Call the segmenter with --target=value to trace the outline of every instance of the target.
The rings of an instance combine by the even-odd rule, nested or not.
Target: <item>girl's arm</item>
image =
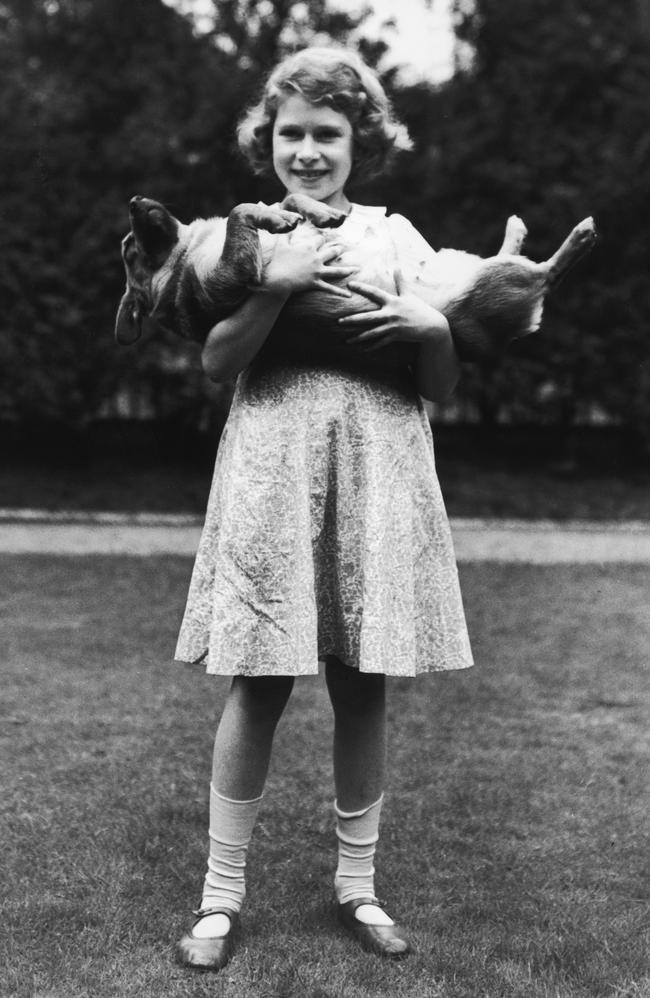
[[[350,335],[351,340],[358,346],[366,346],[369,352],[391,343],[408,342],[417,344],[417,357],[414,372],[417,390],[425,398],[434,402],[443,402],[458,382],[460,367],[447,320],[443,314],[411,293],[392,294],[374,286],[356,281],[349,281],[347,287],[378,305],[376,310],[355,314],[339,319],[339,323]]]
[[[252,293],[235,312],[215,325],[208,334],[202,353],[202,363],[205,373],[213,380],[218,382],[232,380],[248,365],[264,343],[277,317],[288,297],[289,293],[260,290]]]
[[[456,386],[460,373],[460,366],[446,318],[443,314],[406,290],[402,291],[399,266],[396,271],[397,295],[388,294],[373,286],[350,281],[347,286],[378,304],[378,310],[359,314],[342,321],[358,345],[366,342],[368,349],[373,350],[392,342],[413,342],[417,344],[417,357],[413,371],[418,392],[425,398],[434,402],[444,402]],[[435,266],[436,253],[408,220],[395,213],[387,218],[398,262],[404,262],[409,268]]]
[[[288,297],[294,292],[316,288],[347,297],[351,295],[347,289],[331,283],[350,277],[356,268],[332,266],[342,247],[336,244],[310,244],[278,238],[269,261],[264,270],[260,289],[253,292],[234,313],[219,322],[209,331],[202,353],[202,361],[205,372],[214,381],[232,380],[249,364],[264,343]]]
[[[446,318],[439,311],[437,315],[445,322],[439,324],[429,341],[420,345],[414,369],[416,387],[419,394],[430,401],[440,403],[444,402],[455,388],[460,376],[460,365]]]
[[[420,346],[414,370],[417,389],[422,396],[432,402],[444,402],[455,388],[460,376],[461,368],[450,331],[449,324],[443,314],[437,311],[437,319],[431,339]],[[436,253],[414,226],[405,218],[397,213],[388,219],[398,255],[404,254],[407,259],[417,259],[423,268],[436,266]]]

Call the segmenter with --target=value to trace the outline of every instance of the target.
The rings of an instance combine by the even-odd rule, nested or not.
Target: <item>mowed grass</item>
[[[418,952],[401,964],[386,963],[357,949],[332,920],[332,876],[335,863],[330,753],[331,717],[322,677],[299,680],[278,732],[267,794],[249,857],[249,895],[239,950],[221,975],[197,974],[174,964],[173,945],[196,905],[204,870],[211,741],[228,682],[170,662],[191,566],[187,559],[11,557],[0,557],[2,640],[2,912],[0,993],[18,998],[200,998],[359,998],[384,995],[400,998],[646,998],[650,994],[648,805],[649,569],[642,567],[462,565],[461,578],[478,669],[390,682],[390,771],[378,859],[377,889],[412,932]]]

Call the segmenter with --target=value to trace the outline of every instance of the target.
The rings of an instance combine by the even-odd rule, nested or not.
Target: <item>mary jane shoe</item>
[[[379,925],[367,924],[359,920],[356,916],[356,911],[361,905],[368,904],[384,908],[382,904],[374,897],[354,899],[337,905],[337,913],[340,923],[353,935],[363,948],[380,956],[392,959],[399,959],[407,955],[412,949],[411,945],[403,930],[397,924],[389,925]]]
[[[200,910],[193,912],[197,917],[189,930],[182,937],[177,944],[176,953],[178,960],[184,965],[201,970],[220,970],[227,964],[231,957],[234,945],[234,937],[239,927],[239,917],[237,912],[231,910],[213,908]],[[223,936],[202,938],[195,935],[193,930],[204,917],[215,914],[224,914],[230,919],[230,930]]]

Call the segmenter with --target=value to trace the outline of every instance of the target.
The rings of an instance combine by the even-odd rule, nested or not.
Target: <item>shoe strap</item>
[[[228,917],[232,921],[237,917],[238,913],[234,910],[217,907],[212,907],[210,908],[201,908],[196,910],[192,910],[192,914],[196,916],[197,920],[199,920],[210,915],[218,914],[222,914]]]

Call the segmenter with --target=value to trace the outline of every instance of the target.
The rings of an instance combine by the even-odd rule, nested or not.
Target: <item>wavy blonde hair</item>
[[[296,52],[280,62],[267,79],[261,99],[249,109],[239,124],[237,135],[239,147],[255,173],[262,175],[272,175],[272,131],[278,108],[283,99],[297,93],[313,104],[326,104],[347,117],[353,129],[353,158],[352,179],[359,175],[368,178],[378,175],[387,165],[396,151],[410,149],[412,144],[406,128],[395,117],[389,100],[376,75],[355,52],[335,47],[311,47]]]

